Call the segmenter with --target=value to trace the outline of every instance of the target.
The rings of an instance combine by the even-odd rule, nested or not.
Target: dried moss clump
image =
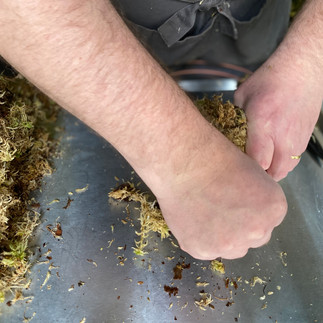
[[[4,302],[7,291],[13,292],[27,286],[26,275],[29,268],[27,245],[30,237],[39,220],[39,215],[33,208],[29,199],[30,192],[39,187],[41,177],[51,174],[52,169],[48,162],[48,158],[53,144],[49,137],[47,126],[57,112],[57,106],[22,78],[8,79],[0,76],[0,301]]]
[[[233,143],[238,147],[244,152],[245,152],[246,141],[247,137],[247,121],[246,116],[244,110],[238,107],[233,105],[230,101],[223,103],[222,96],[218,96],[214,95],[212,99],[205,97],[202,99],[195,101],[196,106],[204,117],[215,127]]]
[[[135,243],[134,253],[141,256],[147,253],[144,249],[148,243],[148,237],[150,232],[156,232],[160,234],[162,240],[170,235],[168,227],[162,215],[161,211],[158,206],[157,201],[150,202],[148,195],[143,194],[137,189],[135,187],[133,183],[125,183],[115,189],[109,193],[109,197],[116,199],[130,201],[140,202],[140,213],[139,217],[140,225],[140,231],[135,233],[140,237]]]

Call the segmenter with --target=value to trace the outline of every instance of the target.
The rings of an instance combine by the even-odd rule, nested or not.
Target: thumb
[[[258,130],[250,124],[248,127],[248,133],[246,149],[246,153],[252,158],[265,170],[269,168],[272,162],[274,153],[274,144],[272,138],[263,134],[263,130],[259,129]]]

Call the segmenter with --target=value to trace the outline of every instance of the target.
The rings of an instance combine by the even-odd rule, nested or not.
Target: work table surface
[[[35,195],[41,206],[42,221],[33,239],[34,263],[31,272],[32,283],[24,295],[33,297],[32,303],[27,299],[10,307],[2,303],[0,321],[8,323],[22,322],[24,318],[32,318],[32,322],[58,322],[63,323],[96,322],[247,322],[323,322],[323,169],[306,151],[297,168],[280,183],[288,199],[289,209],[284,222],[274,230],[271,241],[263,247],[251,250],[243,259],[225,260],[225,275],[214,273],[209,268],[209,262],[196,260],[176,247],[176,239],[161,241],[157,234],[152,234],[147,248],[148,254],[143,257],[134,255],[132,248],[137,237],[135,231],[139,229],[137,204],[127,203],[115,201],[108,197],[109,191],[123,181],[141,182],[128,164],[107,142],[66,112],[62,112],[57,126],[64,128],[61,132],[60,157],[54,160],[55,173],[45,178],[40,192]],[[211,295],[213,303],[204,311],[196,306],[195,301],[200,300],[202,290]],[[181,280],[173,280],[173,269],[178,263],[188,265],[183,271]],[[55,238],[48,228],[54,228],[58,223],[62,226],[62,239]],[[169,296],[163,286],[178,287],[178,294]],[[257,276],[263,281],[252,286]],[[196,282],[205,282],[209,285],[198,286]],[[43,285],[45,278],[50,275],[48,282]],[[148,190],[142,183],[139,188]]]

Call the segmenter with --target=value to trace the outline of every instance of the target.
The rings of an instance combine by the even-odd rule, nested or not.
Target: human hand
[[[156,195],[168,225],[184,249],[196,258],[211,259],[218,257],[235,258],[243,256],[249,247],[257,247],[267,242],[273,228],[281,222],[286,212],[286,202],[280,187],[270,179],[262,169],[247,156],[242,153],[207,123],[175,83],[141,46],[115,11],[109,1],[96,1],[94,5],[83,4],[75,0],[56,4],[53,11],[52,1],[45,1],[41,8],[33,0],[27,7],[23,1],[6,1],[5,8],[1,13],[0,23],[3,29],[0,52],[2,56],[31,81],[67,110],[79,118],[112,144],[128,161]],[[123,64],[126,58],[128,64]]]
[[[297,64],[293,61],[283,61],[275,57],[270,59],[239,87],[235,94],[235,104],[245,109],[248,121],[248,138],[246,151],[248,155],[258,162],[277,182],[285,177],[299,162],[299,158],[306,148],[319,114],[322,102],[321,82],[315,74],[315,70],[301,63]]]
[[[222,152],[210,150],[190,161],[189,170],[177,180],[166,183],[167,187],[163,194],[157,196],[163,215],[170,229],[177,239],[182,249],[197,259],[209,260],[221,257],[228,259],[243,257],[247,252],[249,248],[256,248],[268,242],[274,227],[280,224],[285,215],[287,207],[286,201],[280,186],[276,183],[250,158],[241,152],[228,141],[225,148],[225,158],[220,162],[217,156]],[[220,143],[219,150],[224,147]],[[207,167],[204,166],[207,160]]]

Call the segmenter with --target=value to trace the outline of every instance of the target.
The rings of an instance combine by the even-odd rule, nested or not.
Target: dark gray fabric
[[[263,6],[265,4],[266,0],[248,0],[248,4],[242,5],[241,4],[241,0],[237,0],[235,1],[231,1],[230,5],[230,9],[234,18],[240,21],[247,21],[249,20],[258,14]]]
[[[212,9],[214,9],[211,17],[216,14],[220,14],[225,16],[228,20],[224,20],[227,25],[222,31],[237,40],[237,30],[234,23],[228,3],[224,1],[220,0],[197,0],[196,2],[189,5],[178,11],[173,15],[164,23],[157,29],[160,35],[168,47],[170,47],[173,45],[188,33],[193,27],[195,23],[196,17],[198,11],[205,12],[209,11]],[[205,29],[210,25],[212,20],[210,20],[205,23]]]
[[[282,39],[288,27],[291,0],[204,0],[205,2],[194,0],[113,0],[114,4],[130,27],[153,55],[166,65],[174,65],[183,64],[195,59],[202,58],[207,60],[210,64],[229,63],[245,66],[254,66],[259,65],[268,58]]]

